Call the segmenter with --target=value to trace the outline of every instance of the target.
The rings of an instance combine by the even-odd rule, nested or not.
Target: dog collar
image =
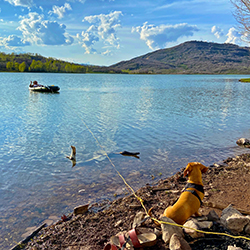
[[[202,185],[200,185],[192,183],[187,183],[185,187],[185,191],[184,189],[185,192],[187,188],[194,188],[199,191],[203,193],[204,195],[204,189]]]

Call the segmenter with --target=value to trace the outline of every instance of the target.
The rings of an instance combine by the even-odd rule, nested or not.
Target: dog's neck
[[[191,170],[188,174],[188,181],[186,182],[191,183],[201,185],[203,186],[202,179],[202,175],[201,170],[197,168],[193,168],[192,171]]]
[[[189,178],[188,176],[188,181],[186,182],[191,183],[201,185],[203,186],[202,179],[198,177],[195,178],[195,176],[190,176]]]

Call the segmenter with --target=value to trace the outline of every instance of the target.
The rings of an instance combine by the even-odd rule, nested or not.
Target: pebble
[[[78,193],[82,193],[85,192],[85,189],[82,189],[78,191]]]
[[[119,220],[119,221],[115,223],[114,227],[118,227],[122,224],[122,220]]]

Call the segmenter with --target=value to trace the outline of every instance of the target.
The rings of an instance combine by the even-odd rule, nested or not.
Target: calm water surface
[[[37,226],[50,216],[59,216],[72,211],[75,206],[107,199],[114,199],[114,194],[123,195],[126,191],[124,184],[104,154],[104,149],[118,170],[135,189],[147,183],[152,183],[174,173],[191,161],[200,161],[207,166],[232,156],[248,151],[236,146],[236,140],[241,137],[250,137],[250,116],[249,112],[250,100],[250,84],[237,81],[243,76],[130,75],[54,74],[22,74],[0,73],[0,84],[1,90],[0,105],[0,213],[0,247],[8,248],[22,239],[27,227]],[[59,85],[61,89],[60,94],[30,93],[28,87],[30,80],[36,80],[42,84]],[[65,156],[70,154],[70,144],[77,148],[77,164],[73,169],[71,163]],[[116,153],[125,150],[140,153],[140,159],[122,156]],[[102,148],[97,143],[93,135],[96,137]]]

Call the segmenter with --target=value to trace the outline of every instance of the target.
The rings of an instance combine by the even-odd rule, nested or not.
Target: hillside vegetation
[[[231,44],[222,44],[194,41],[189,41],[174,47],[155,51],[139,57],[137,57],[127,61],[123,61],[108,67],[75,64],[52,58],[47,58],[37,54],[25,53],[27,54],[10,54],[0,53],[0,71],[15,72],[42,72],[65,73],[114,73],[137,74],[250,74],[250,49],[247,47],[241,47]]]
[[[3,72],[42,72],[65,73],[79,73],[98,72],[98,66],[89,66],[67,62],[60,60],[52,58],[47,58],[42,56],[38,54],[24,53],[26,54],[13,54],[15,53],[10,54],[0,53],[0,71]],[[104,72],[103,68],[101,72]]]
[[[117,71],[117,70],[129,73],[142,73],[165,74],[250,74],[250,49],[247,47],[241,47],[231,44],[222,44],[193,41],[189,41],[174,47],[155,51],[128,61],[123,61],[109,67],[110,70]]]

